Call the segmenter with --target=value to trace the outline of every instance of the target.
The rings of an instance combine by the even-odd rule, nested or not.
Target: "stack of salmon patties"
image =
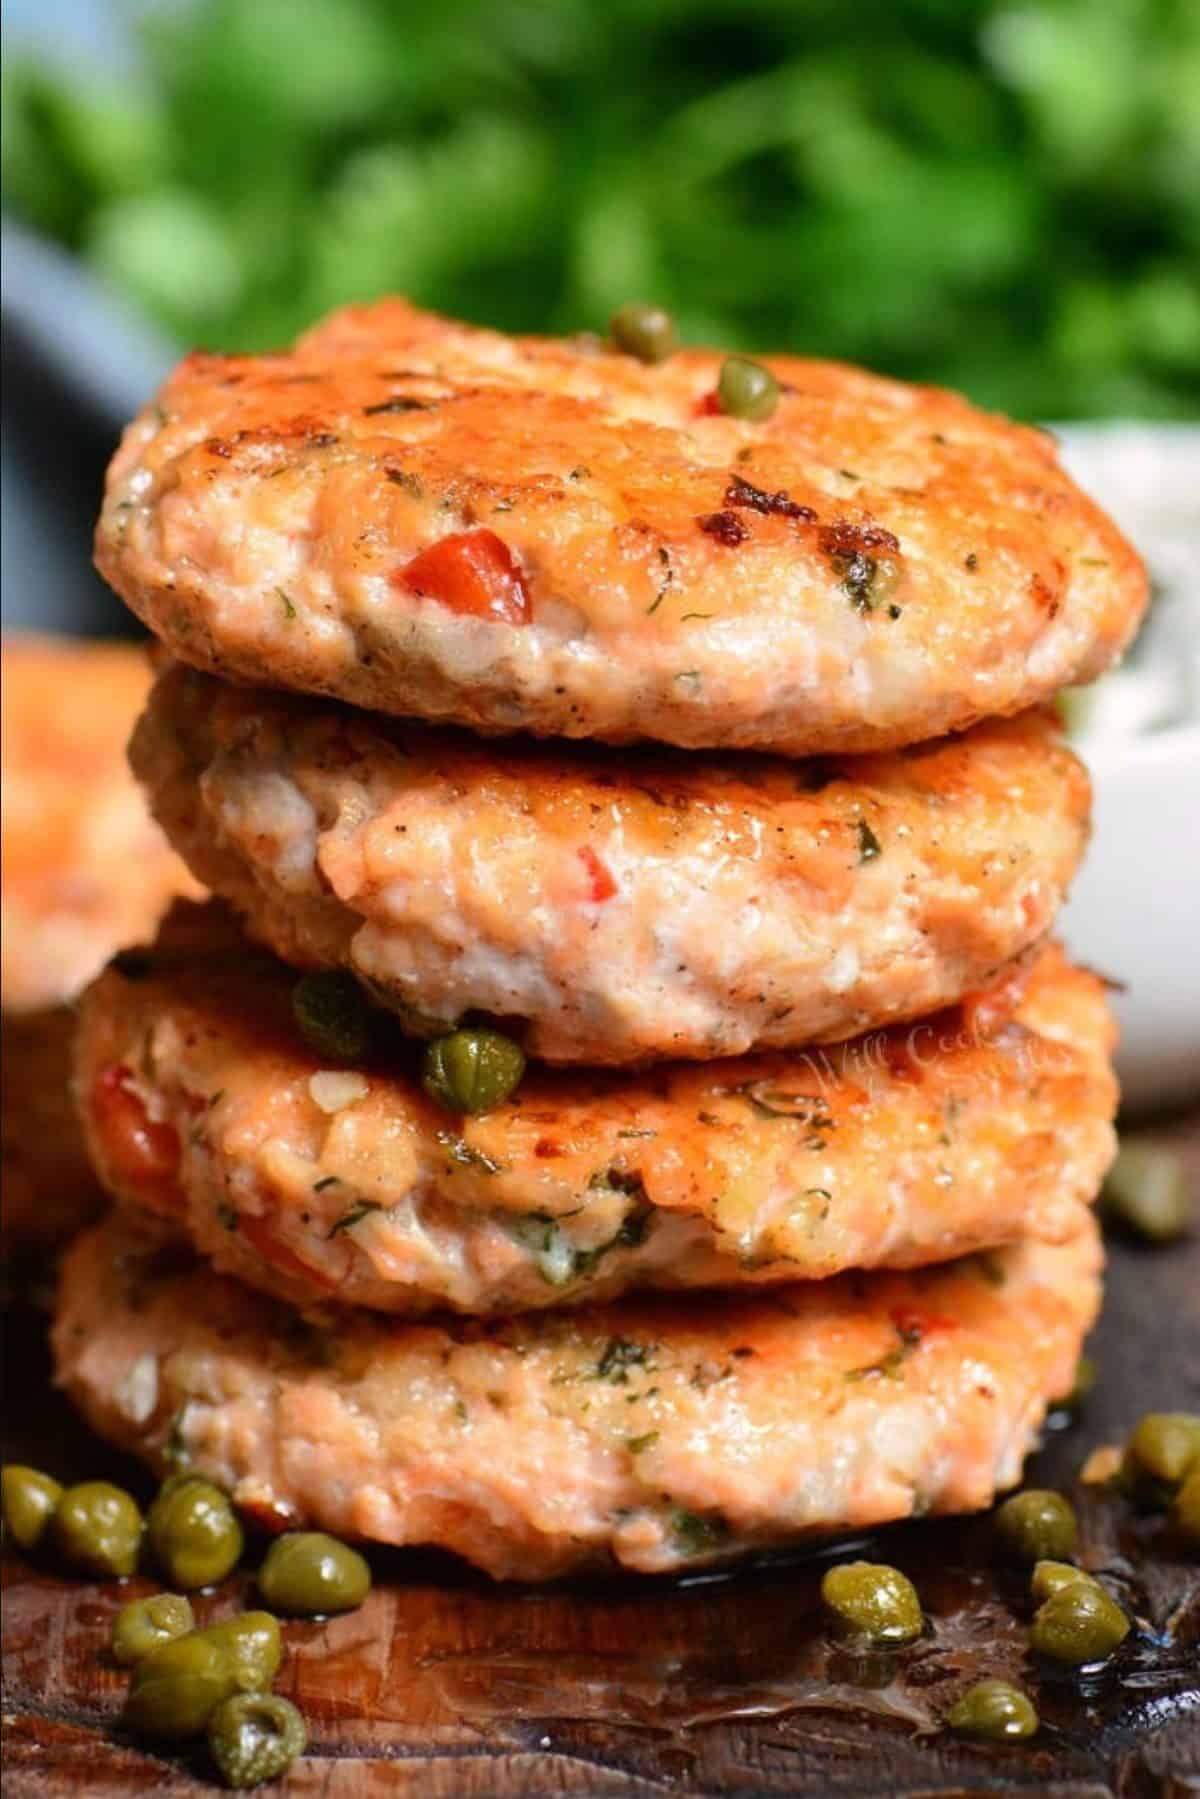
[[[541,1578],[589,1563],[656,1572],[931,1512],[978,1509],[1016,1481],[1050,1404],[1067,1392],[1099,1299],[1100,1250],[1090,1208],[1113,1150],[1112,1028],[1100,979],[1071,965],[1050,934],[1088,835],[1089,784],[1055,725],[1054,691],[1103,671],[1131,637],[1146,597],[1137,557],[1058,466],[1052,440],[947,395],[825,363],[769,357],[734,417],[725,358],[703,350],[643,361],[599,340],[513,340],[388,302],[336,314],[284,354],[188,358],[127,434],[113,464],[98,535],[99,566],[165,649],[130,755],[157,818],[215,902],[175,908],[152,949],[103,973],[83,1002],[75,1081],[92,1158],[117,1207],[70,1252],[55,1326],[59,1377],[100,1431],[159,1466],[183,1456],[265,1523],[455,1550],[498,1577]]]

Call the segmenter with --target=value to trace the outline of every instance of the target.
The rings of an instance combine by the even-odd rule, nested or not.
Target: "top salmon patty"
[[[185,661],[236,680],[324,693],[379,711],[455,722],[482,731],[774,750],[789,755],[896,747],[1029,707],[1062,685],[1096,677],[1123,649],[1145,607],[1145,572],[1114,526],[1067,478],[1045,433],[981,412],[956,395],[884,379],[850,367],[777,355],[766,359],[783,392],[773,415],[761,424],[724,416],[715,400],[722,355],[685,350],[652,367],[592,339],[517,339],[452,323],[395,299],[333,315],[286,352],[247,357],[189,356],[127,432],[111,467],[97,537],[97,565],[134,610]]]

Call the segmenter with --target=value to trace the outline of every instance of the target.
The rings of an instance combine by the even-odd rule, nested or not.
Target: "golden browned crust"
[[[894,382],[842,365],[769,357],[784,397],[766,424],[745,424],[711,411],[721,356],[697,349],[650,368],[593,342],[513,339],[456,325],[394,300],[335,315],[288,352],[254,357],[190,356],[127,433],[112,466],[97,536],[98,566],[138,614],[186,661],[238,679],[324,692],[376,710],[456,721],[483,730],[808,752],[873,749],[916,741],[1020,710],[1107,667],[1129,639],[1146,601],[1145,577],[1133,550],[1060,468],[1049,436],[977,410],[956,395]]]
[[[502,1016],[536,1057],[561,1063],[636,1064],[666,1057],[703,1059],[845,1037],[955,1002],[1049,930],[1087,840],[1089,781],[1049,716],[1033,713],[908,751],[803,765],[759,757],[492,742],[354,713],[338,705],[228,685],[176,665],[157,684],[130,751],[158,819],[200,879],[234,903],[258,938],[299,966],[346,965],[405,1013],[447,1027],[470,1010]]]
[[[921,1022],[826,1050],[778,1052],[708,1064],[668,1064],[638,1075],[531,1068],[511,1101],[484,1117],[454,1118],[423,1095],[412,1047],[387,1035],[360,1068],[325,1072],[292,1021],[289,972],[245,944],[216,906],[176,908],[153,954],[109,970],[83,1000],[77,1056],[78,1094],[96,1170],[119,1201],[173,1219],[220,1268],[299,1304],[343,1303],[414,1315],[444,1306],[481,1314],[576,1304],[636,1287],[725,1286],[825,1277],[850,1267],[913,1267],[1028,1236],[1063,1237],[1096,1191],[1113,1152],[1112,1026],[1101,983],[1050,949],[989,995]]]
[[[1063,1245],[1021,1244],[982,1266],[975,1260],[909,1274],[853,1277],[751,1295],[665,1299],[478,1325],[461,1319],[413,1326],[351,1313],[320,1331],[205,1268],[151,1227],[116,1214],[68,1252],[54,1333],[58,1378],[97,1431],[162,1470],[169,1455],[221,1483],[253,1514],[396,1544],[435,1544],[455,1550],[498,1577],[545,1578],[588,1563],[656,1572],[831,1532],[852,1532],[913,1515],[978,1509],[1017,1480],[1050,1401],[1067,1391],[1099,1298],[1100,1242],[1087,1215]]]

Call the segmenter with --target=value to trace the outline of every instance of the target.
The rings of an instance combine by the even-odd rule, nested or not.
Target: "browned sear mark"
[[[779,516],[809,523],[816,522],[817,513],[809,506],[796,502],[783,490],[770,493],[734,475],[723,494],[725,506],[748,509],[767,516]]]
[[[698,518],[697,523],[700,529],[727,547],[736,547],[743,543],[750,535],[748,528],[738,517],[736,513],[730,510],[722,510]]]

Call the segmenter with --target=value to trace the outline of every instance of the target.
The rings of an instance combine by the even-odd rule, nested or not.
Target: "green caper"
[[[321,1532],[293,1532],[282,1535],[273,1542],[257,1576],[258,1586],[268,1604],[285,1615],[314,1616],[348,1611],[362,1604],[371,1587],[370,1571],[364,1558],[351,1547]]]
[[[305,974],[295,985],[292,995],[293,1014],[305,1040],[323,1059],[337,1063],[360,1063],[369,1053],[371,1033],[370,1007],[360,985],[351,974],[339,970]]]
[[[1027,1695],[1009,1683],[996,1678],[978,1682],[961,1697],[947,1714],[946,1721],[950,1728],[960,1733],[994,1741],[1025,1739],[1035,1734],[1039,1726],[1037,1711]]]
[[[423,1064],[423,1086],[431,1098],[454,1113],[485,1113],[503,1103],[518,1086],[525,1069],[525,1058],[518,1044],[500,1033],[486,1028],[462,1027],[427,1044]]]
[[[780,392],[777,380],[766,367],[748,358],[733,355],[725,358],[720,370],[717,390],[718,402],[723,413],[750,422],[761,422],[770,417],[778,405]]]
[[[658,363],[670,357],[678,346],[677,328],[670,313],[658,306],[633,301],[622,306],[612,315],[609,328],[612,341],[617,348],[645,363]]]
[[[278,1622],[270,1613],[254,1609],[207,1627],[200,1633],[209,1642],[216,1645],[227,1657],[233,1670],[237,1686],[247,1692],[266,1690],[270,1685],[282,1661],[282,1641]]]
[[[1143,1416],[1131,1436],[1121,1470],[1137,1496],[1148,1501],[1166,1500],[1200,1462],[1200,1415],[1181,1413],[1151,1413]]]
[[[134,1666],[159,1646],[192,1632],[194,1621],[191,1605],[186,1597],[169,1593],[162,1593],[131,1602],[121,1610],[114,1621],[111,1642],[114,1659],[123,1666]]]
[[[135,1665],[122,1716],[123,1723],[136,1734],[167,1739],[182,1739],[202,1733],[214,1708],[238,1689],[237,1675],[226,1652],[203,1633],[191,1633],[163,1643]]]
[[[1029,1489],[1010,1496],[997,1510],[994,1521],[996,1536],[1005,1553],[1013,1560],[1029,1564],[1044,1560],[1064,1561],[1073,1554],[1077,1538],[1077,1524],[1073,1510],[1065,1498],[1053,1491]]]
[[[268,1693],[239,1694],[222,1702],[211,1714],[207,1731],[210,1753],[226,1785],[235,1789],[252,1787],[278,1778],[305,1749],[307,1741],[305,1725],[297,1708],[281,1696]]]
[[[1062,1583],[1042,1603],[1034,1616],[1030,1637],[1031,1647],[1051,1659],[1072,1665],[1079,1665],[1103,1660],[1110,1656],[1125,1638],[1131,1627],[1129,1618],[1099,1583],[1090,1577]]]
[[[923,1627],[923,1616],[919,1598],[913,1585],[903,1573],[891,1566],[858,1561],[833,1567],[826,1572],[821,1585],[822,1599],[847,1633],[877,1645],[900,1644],[912,1641],[920,1635]]]
[[[19,1464],[7,1464],[0,1473],[0,1502],[5,1530],[21,1549],[28,1552],[35,1548],[43,1537],[63,1492],[61,1484],[38,1470]]]
[[[139,1508],[128,1493],[107,1482],[95,1481],[71,1486],[61,1495],[49,1526],[49,1536],[55,1550],[70,1567],[99,1578],[125,1577],[136,1568],[144,1523]]]
[[[1049,1559],[1037,1561],[1031,1577],[1031,1591],[1034,1598],[1040,1603],[1063,1588],[1081,1581],[1092,1581],[1093,1577],[1072,1564]]]
[[[1193,1548],[1200,1548],[1200,1466],[1196,1466],[1186,1478],[1175,1495],[1170,1512],[1171,1523],[1177,1535],[1184,1543]]]
[[[1123,1143],[1105,1181],[1100,1206],[1107,1221],[1145,1240],[1160,1243],[1172,1242],[1188,1234],[1191,1218],[1186,1171],[1180,1155],[1150,1143],[1132,1141]]]
[[[147,1515],[147,1536],[156,1560],[172,1583],[188,1591],[221,1581],[238,1563],[245,1543],[242,1529],[227,1495],[214,1484],[196,1475],[171,1478],[160,1490]]]

